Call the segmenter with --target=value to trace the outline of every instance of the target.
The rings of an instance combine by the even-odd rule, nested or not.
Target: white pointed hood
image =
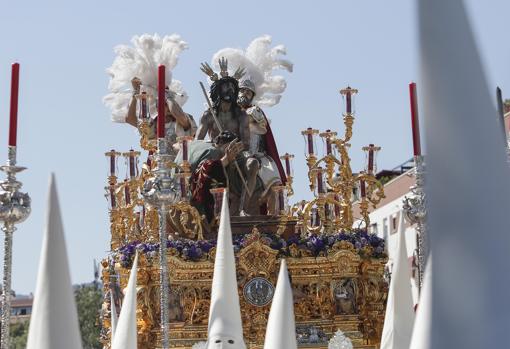
[[[432,266],[432,259],[430,254],[429,256],[426,269],[424,275],[423,285],[417,310],[416,320],[414,325],[410,349],[426,349],[431,348],[430,344],[431,334],[431,319],[432,297],[432,278],[431,274]]]
[[[223,199],[217,243],[213,277],[211,295],[211,302],[208,327],[208,333],[207,348],[210,349],[246,349],[243,337],[243,331],[237,284],[234,252],[233,248],[227,190],[225,190]]]
[[[392,270],[392,274],[387,303],[384,325],[381,340],[381,349],[408,349],[411,339],[414,320],[414,315],[411,284],[411,275],[407,255],[406,239],[405,234],[406,229],[404,220],[404,216],[401,212],[399,222],[397,253]]]
[[[47,224],[43,239],[33,306],[27,342],[27,349],[75,349],[82,348],[76,305],[71,282],[63,227],[54,174],[50,177],[47,213]]]
[[[124,299],[117,326],[115,330],[115,335],[113,339],[111,349],[137,349],[137,322],[136,318],[137,298],[137,290],[136,286],[137,282],[137,273],[138,253],[136,253],[130,275]]]
[[[295,317],[293,305],[293,295],[288,273],[287,268],[286,261],[282,258],[279,274],[268,320],[264,345],[264,349],[297,349],[296,333],[295,326]]]
[[[110,291],[110,295],[111,301],[110,299],[111,305],[111,322],[110,320],[111,326],[111,344],[113,344],[113,340],[115,333],[116,328],[118,320],[118,317],[114,299],[113,290]]]
[[[423,103],[426,137],[427,161],[427,192],[429,245],[434,257],[432,276],[431,342],[427,349],[457,348],[470,349],[508,347],[510,303],[510,276],[507,256],[510,243],[508,228],[508,217],[510,210],[510,173],[495,106],[488,88],[463,1],[459,0],[420,0],[419,8]]]

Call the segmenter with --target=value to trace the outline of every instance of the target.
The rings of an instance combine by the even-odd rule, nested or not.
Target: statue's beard
[[[247,107],[251,105],[251,99],[246,96],[242,95],[238,97],[237,102],[242,108]]]

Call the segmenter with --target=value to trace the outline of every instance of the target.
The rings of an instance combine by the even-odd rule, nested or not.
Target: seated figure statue
[[[262,109],[252,103],[255,96],[255,86],[248,78],[241,82],[239,90],[238,104],[248,114],[250,137],[249,151],[245,152],[247,177],[248,188],[252,194],[251,196],[247,195],[246,190],[242,192],[240,204],[242,209],[241,214],[274,213],[275,207],[275,198],[271,188],[275,185],[280,185],[285,184],[286,180],[285,172],[281,163],[276,145],[269,122]]]

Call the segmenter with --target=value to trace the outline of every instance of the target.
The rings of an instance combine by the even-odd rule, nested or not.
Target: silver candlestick
[[[157,168],[154,169],[155,177],[145,182],[144,186],[143,195],[147,202],[158,209],[159,225],[159,236],[160,242],[159,251],[160,273],[160,301],[162,345],[162,349],[168,349],[169,345],[169,311],[168,304],[169,286],[167,256],[167,223],[166,219],[169,207],[179,199],[178,191],[176,190],[172,176],[172,157],[169,153],[169,144],[165,138],[158,138],[158,150],[154,157],[157,163]]]
[[[427,213],[426,209],[425,200],[426,200],[424,186],[425,164],[423,156],[419,155],[414,157],[415,165],[415,174],[416,184],[410,187],[411,193],[414,194],[410,197],[405,197],[403,201],[403,211],[408,221],[412,224],[416,224],[416,228],[418,235],[417,245],[418,267],[418,288],[420,293],[423,285],[423,277],[425,268],[425,264],[428,253],[428,246],[426,226],[426,217]]]
[[[7,164],[0,167],[0,170],[7,174],[7,179],[0,183],[0,221],[4,222],[1,229],[5,232],[4,243],[4,260],[3,269],[2,302],[2,319],[0,349],[9,349],[10,337],[11,295],[12,252],[13,238],[13,234],[16,229],[15,225],[24,221],[29,215],[31,211],[31,201],[29,195],[18,190],[22,187],[22,183],[16,180],[16,174],[27,168],[16,166],[16,146],[9,146]]]

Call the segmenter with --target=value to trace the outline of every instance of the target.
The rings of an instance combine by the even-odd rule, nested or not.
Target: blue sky
[[[263,34],[272,35],[274,44],[286,44],[289,58],[294,64],[294,72],[287,75],[288,87],[279,105],[267,109],[280,151],[296,153],[296,199],[309,197],[303,154],[304,146],[300,131],[307,127],[343,131],[339,90],[348,84],[361,90],[356,102],[357,115],[351,153],[354,171],[362,166],[364,158],[360,148],[371,142],[383,147],[378,159],[378,168],[393,168],[412,156],[408,94],[408,82],[417,81],[419,90],[416,26],[413,1],[405,0],[381,1],[342,1],[287,2],[265,1],[248,2],[148,1],[76,1],[19,1],[3,4],[0,13],[0,116],[0,162],[4,163],[6,157],[10,72],[10,65],[14,60],[21,63],[18,151],[18,163],[30,168],[19,176],[33,200],[33,213],[14,235],[13,289],[25,294],[34,290],[44,222],[48,179],[50,172],[55,171],[61,202],[73,283],[91,281],[93,273],[92,260],[104,257],[109,246],[109,221],[103,189],[106,182],[107,166],[103,153],[111,147],[122,151],[138,146],[138,135],[127,125],[111,123],[109,112],[100,99],[107,93],[108,78],[104,70],[113,62],[115,45],[128,42],[133,35],[145,33],[180,34],[190,48],[182,54],[173,76],[182,81],[190,97],[184,109],[198,118],[201,114],[204,102],[197,83],[206,79],[199,69],[199,63],[208,60],[218,49],[229,46],[244,49],[253,38]],[[490,86],[500,85],[505,96],[510,96],[510,48],[505,26],[510,8],[509,1],[487,1],[467,0],[467,4]]]

